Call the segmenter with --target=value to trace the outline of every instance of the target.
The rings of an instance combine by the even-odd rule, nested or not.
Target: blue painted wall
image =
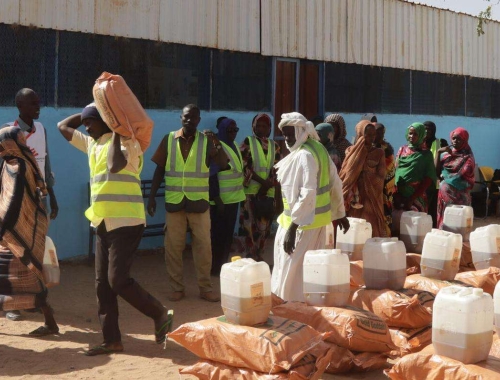
[[[82,111],[75,108],[42,108],[40,120],[47,129],[52,168],[56,177],[55,190],[60,209],[58,218],[51,223],[49,233],[57,247],[59,257],[62,259],[86,254],[88,249],[88,222],[83,214],[88,204],[87,184],[89,179],[89,169],[86,155],[72,147],[59,133],[56,126],[57,122],[74,113]],[[438,131],[436,136],[449,139],[449,133],[458,126],[464,126],[471,134],[470,143],[478,163],[496,168],[500,166],[500,151],[496,145],[500,139],[500,128],[498,128],[498,120],[449,116],[442,117],[421,115],[378,115],[380,120],[386,127],[386,138],[396,149],[404,143],[405,128],[412,122],[430,120],[435,121]],[[167,133],[180,127],[180,110],[172,111],[149,110],[148,114],[156,122],[151,146],[145,154],[145,164],[142,175],[143,180],[152,177],[155,167],[150,159],[162,137]],[[202,112],[202,118],[199,129],[214,129],[216,119],[223,115],[235,119],[240,129],[237,139],[240,143],[246,135],[251,134],[251,121],[255,113],[251,112],[235,112],[213,111],[211,112]],[[17,109],[13,107],[2,107],[0,111],[0,123],[12,121],[18,116]],[[356,114],[344,114],[348,130],[348,140],[354,136],[354,127],[362,115]],[[161,237],[143,239],[141,248],[161,247],[164,241]],[[148,217],[148,223],[161,223],[164,219],[165,213],[159,202],[156,215],[153,219]]]

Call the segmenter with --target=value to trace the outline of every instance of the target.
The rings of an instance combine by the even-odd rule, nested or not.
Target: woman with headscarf
[[[334,132],[333,147],[337,150],[340,160],[340,168],[345,158],[345,153],[347,148],[352,145],[346,138],[347,133],[346,126],[344,119],[340,114],[330,114],[325,118],[324,122],[330,124],[334,128]]]
[[[457,205],[465,205],[470,206],[471,202],[471,197],[470,192],[474,185],[475,179],[474,173],[475,163],[474,155],[468,143],[469,137],[469,133],[463,128],[459,127],[450,133],[450,137],[452,146],[438,149],[435,163],[437,173],[441,175],[441,180],[438,194],[437,213],[437,227],[441,229],[442,227],[445,208],[450,204]]]
[[[1,128],[0,133],[1,180],[0,201],[0,310],[6,311],[13,310],[26,310],[36,308],[40,308],[44,316],[45,321],[44,325],[29,333],[30,336],[39,337],[58,333],[59,329],[53,315],[52,309],[47,302],[47,292],[42,271],[46,237],[48,226],[47,212],[43,205],[42,196],[48,194],[37,163],[26,143],[24,134],[18,126]]]
[[[387,227],[387,236],[390,236],[392,227],[393,196],[395,180],[395,167],[394,150],[391,144],[384,139],[385,133],[385,126],[380,123],[375,123],[376,136],[374,146],[383,149],[385,154],[386,174],[384,181],[383,195],[385,219]]]
[[[396,191],[394,195],[394,208],[400,210],[410,210],[422,212],[427,212],[428,208],[427,202],[426,189],[433,184],[434,187],[436,180],[436,172],[431,151],[422,149],[422,145],[426,134],[425,126],[421,123],[413,123],[407,128],[406,137],[408,144],[401,146],[396,156],[396,168],[395,179]]]
[[[229,118],[225,118],[219,123],[217,137],[229,160],[227,167],[223,168],[219,168],[216,164],[210,165],[209,192],[210,204],[212,260],[211,274],[219,277],[222,265],[228,261],[238,211],[239,203],[245,199],[245,195],[243,185],[243,160],[240,151],[234,142],[239,130],[235,121]]]
[[[386,174],[385,156],[383,150],[373,146],[375,138],[375,126],[367,120],[361,120],[356,126],[356,140],[355,144],[346,150],[346,156],[340,173],[340,177],[343,182],[343,192],[345,208],[348,216],[365,219],[372,225],[372,233],[374,237],[384,237],[388,236],[384,215],[383,196],[383,191],[384,181]]]
[[[266,114],[261,113],[254,117],[252,123],[253,136],[247,136],[239,148],[243,159],[244,189],[246,197],[245,201],[241,204],[239,221],[240,225],[239,236],[245,236],[246,256],[262,262],[262,255],[266,239],[270,234],[271,225],[275,212],[275,187],[277,186],[275,170],[272,166],[280,160],[280,150],[278,144],[269,138],[271,131],[271,118]]]

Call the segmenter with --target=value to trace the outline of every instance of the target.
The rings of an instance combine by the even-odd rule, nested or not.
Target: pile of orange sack
[[[366,241],[363,250],[363,260],[349,261],[348,256],[338,250],[307,252],[304,262],[304,293],[306,302],[285,302],[278,297],[265,291],[267,285],[260,285],[259,295],[248,292],[254,306],[269,302],[269,308],[260,324],[248,326],[241,323],[243,312],[238,318],[226,303],[236,304],[225,297],[225,290],[237,288],[225,283],[224,268],[221,277],[222,306],[225,316],[184,324],[170,334],[170,338],[201,358],[196,364],[180,369],[180,374],[193,375],[201,379],[319,379],[323,373],[339,374],[348,372],[382,370],[391,379],[463,379],[498,378],[500,369],[500,340],[494,332],[493,294],[500,278],[500,268],[492,266],[475,271],[469,242],[464,242],[458,251],[453,251],[454,270],[441,272],[429,270],[429,262],[419,254],[407,253],[402,242],[397,239],[374,238]],[[311,297],[306,291],[306,266],[309,253],[319,255],[345,255],[348,265],[350,278],[345,299],[335,305],[322,304],[323,297]],[[238,265],[268,265],[244,258]],[[388,268],[381,281],[374,266]],[[266,278],[259,278],[253,286],[267,282]],[[500,305],[494,317],[500,320]],[[321,270],[328,266],[329,260],[325,259]],[[439,273],[433,279],[428,273]],[[325,293],[331,284],[325,284]],[[333,274],[340,268],[332,268]]]

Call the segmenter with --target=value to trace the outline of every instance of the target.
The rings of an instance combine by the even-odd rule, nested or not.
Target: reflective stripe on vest
[[[232,204],[240,202],[245,199],[245,194],[243,184],[243,169],[241,152],[237,149],[236,152],[228,145],[221,141],[221,144],[229,159],[230,169],[218,172],[219,187],[220,197],[224,204]]]
[[[331,187],[329,169],[330,162],[328,153],[322,144],[315,140],[309,139],[299,149],[306,149],[313,155],[318,165],[316,197],[315,214],[313,222],[309,225],[305,226],[299,226],[299,229],[305,230],[319,228],[328,225],[331,221],[331,208],[330,191]],[[292,223],[290,207],[285,197],[283,197],[283,203],[284,209],[283,213],[279,216],[278,221],[282,227],[287,229]]]
[[[111,138],[105,144],[96,158],[96,143],[93,142],[89,150],[89,164],[91,177],[90,181],[91,195],[91,205],[85,212],[86,217],[96,226],[101,222],[103,218],[133,218],[145,221],[145,214],[139,174],[124,169],[117,173],[109,173],[107,166],[107,159]],[[141,172],[143,164],[143,158],[141,154],[140,158],[139,173]]]
[[[184,196],[193,201],[198,200],[209,200],[209,169],[206,163],[207,145],[208,141],[204,134],[196,132],[193,144],[185,162],[182,155],[178,139],[175,138],[175,132],[170,132],[167,144],[167,159],[165,169],[165,201],[168,203],[177,204],[181,202]]]
[[[268,179],[274,164],[275,156],[275,145],[273,140],[269,139],[267,156],[265,155],[261,144],[255,136],[250,136],[248,137],[253,168],[255,173],[265,180]],[[245,194],[257,194],[261,185],[256,180],[251,180],[249,184],[245,189]],[[274,197],[274,186],[268,190],[267,195],[269,197]]]

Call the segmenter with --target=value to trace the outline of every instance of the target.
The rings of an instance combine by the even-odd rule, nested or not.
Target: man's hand
[[[51,210],[50,215],[50,219],[52,220],[56,219],[56,218],[58,214],[58,206],[57,202],[55,198],[51,197],[50,200],[50,206]]]
[[[295,248],[296,232],[298,227],[299,226],[293,223],[292,223],[285,235],[284,244],[284,248],[285,252],[289,254],[289,255],[293,253]]]
[[[269,189],[273,187],[275,185],[268,179],[264,181],[264,182],[260,187],[257,194],[259,196],[265,196],[269,190]]]
[[[344,216],[345,217],[336,220],[340,229],[341,230],[342,230],[344,234],[349,230],[350,226],[350,224],[348,218]]]
[[[148,198],[147,210],[149,215],[152,217],[155,215],[156,209],[156,201],[154,198],[150,198],[149,200]]]

